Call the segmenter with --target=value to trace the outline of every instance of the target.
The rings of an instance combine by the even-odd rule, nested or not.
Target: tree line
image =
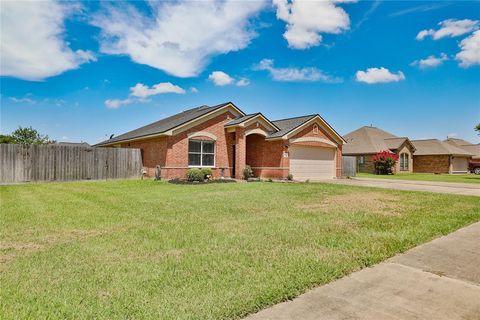
[[[52,144],[57,142],[51,139],[46,135],[41,134],[35,129],[31,127],[20,127],[14,131],[10,134],[0,134],[0,143],[13,144],[31,145],[35,145]]]

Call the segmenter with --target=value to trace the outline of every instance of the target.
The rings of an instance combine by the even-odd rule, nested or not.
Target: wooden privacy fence
[[[342,176],[345,176],[352,177],[356,175],[357,168],[356,167],[356,157],[354,156],[342,156]]]
[[[9,183],[47,181],[99,180],[104,179],[120,179],[140,177],[142,168],[142,158],[140,149],[122,148],[100,148],[80,146],[44,145],[37,145],[25,146],[13,144],[0,144],[0,183]]]

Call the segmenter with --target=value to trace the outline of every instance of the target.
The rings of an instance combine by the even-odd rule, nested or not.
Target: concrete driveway
[[[249,320],[324,319],[400,319],[404,320],[417,319],[454,320],[452,319],[476,320],[480,319],[480,221],[444,237],[439,238],[370,268],[364,269],[339,280],[313,290],[300,296],[292,301],[279,304],[248,317]]]
[[[422,191],[444,193],[466,195],[480,196],[480,185],[476,184],[462,183],[438,182],[424,181],[404,180],[388,179],[360,178],[356,177],[349,179],[342,179],[326,180],[321,182],[323,182],[352,185],[393,189],[418,191]]]

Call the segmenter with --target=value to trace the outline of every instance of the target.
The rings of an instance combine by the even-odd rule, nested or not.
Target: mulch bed
[[[189,181],[185,179],[173,179],[168,181],[169,183],[176,184],[195,185],[205,184],[220,183],[235,183],[238,181],[231,179],[218,179],[203,181]]]

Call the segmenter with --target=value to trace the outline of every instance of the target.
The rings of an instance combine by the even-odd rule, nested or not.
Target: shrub
[[[374,161],[375,172],[376,174],[385,175],[393,173],[393,168],[398,160],[399,156],[387,150],[375,154],[372,158],[373,163]]]
[[[243,170],[243,176],[245,180],[249,180],[248,179],[253,177],[253,172],[250,166],[248,165],[247,164]]]
[[[288,174],[287,179],[287,180],[292,181],[293,179],[293,175],[292,174]]]
[[[211,168],[203,168],[202,167],[201,172],[203,176],[203,179],[209,179],[213,176]]]
[[[202,181],[204,180],[204,176],[201,169],[196,168],[192,168],[187,171],[187,180],[190,181]]]

